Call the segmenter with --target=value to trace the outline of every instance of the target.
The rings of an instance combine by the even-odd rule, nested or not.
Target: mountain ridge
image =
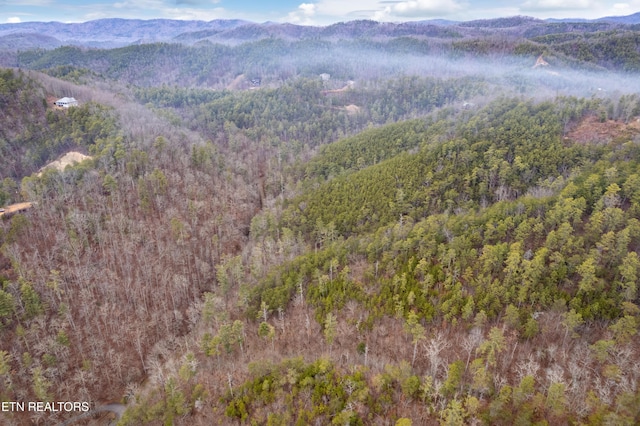
[[[24,38],[35,34],[50,37],[55,41],[48,42],[45,48],[68,44],[86,47],[119,47],[142,42],[174,42],[193,43],[205,40],[224,43],[233,43],[275,37],[292,39],[358,37],[366,36],[381,37],[408,35],[432,37],[457,35],[473,35],[467,32],[476,29],[523,29],[560,23],[609,24],[613,29],[630,25],[640,24],[640,12],[627,16],[605,17],[592,20],[574,19],[552,19],[542,20],[526,16],[518,16],[466,21],[452,21],[439,19],[418,21],[396,22],[382,22],[367,20],[359,20],[340,22],[324,26],[315,26],[268,22],[259,23],[236,19],[221,19],[209,21],[158,19],[145,20],[137,19],[108,18],[77,23],[45,22],[29,22],[0,24],[0,45],[14,46],[19,49],[40,47],[36,40],[16,45],[9,41],[19,33]]]

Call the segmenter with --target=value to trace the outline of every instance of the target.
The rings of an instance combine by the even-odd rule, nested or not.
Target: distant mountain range
[[[121,19],[115,18],[95,20],[82,23],[39,22],[29,22],[13,24],[0,24],[0,46],[5,45],[2,41],[4,37],[11,37],[15,40],[20,37],[26,38],[35,34],[47,36],[59,40],[61,44],[100,47],[113,47],[145,42],[169,41],[183,33],[206,31],[225,32],[244,25],[255,25],[246,21],[236,20],[191,21],[160,19],[144,20]]]
[[[606,17],[602,18],[596,20],[596,22],[602,22],[615,23],[631,25],[640,23],[640,12],[625,16]]]
[[[257,23],[240,20],[189,21],[164,19],[144,20],[118,19],[102,19],[81,23],[35,22],[0,24],[0,50],[24,50],[32,48],[50,49],[65,45],[108,48],[154,42],[172,42],[192,44],[207,40],[216,43],[234,44],[268,38],[298,39],[313,38],[334,40],[357,37],[392,37],[413,36],[455,38],[478,35],[487,29],[502,29],[517,34],[532,30],[542,34],[546,33],[545,27],[561,24],[572,24],[591,25],[598,31],[640,24],[640,12],[627,16],[602,18],[593,20],[575,19],[552,19],[544,20],[523,16],[461,22],[437,19],[433,20],[399,23],[386,23],[364,20],[338,23],[323,27],[294,25],[287,23]]]
[[[551,18],[544,20],[539,20],[535,18],[525,17],[514,17],[529,20],[548,23],[602,23],[623,24],[627,25],[640,24],[640,12],[625,16],[613,16],[600,18],[591,20],[578,18],[569,18],[561,19]],[[420,22],[438,25],[457,25],[462,24],[465,22],[457,21],[453,21],[441,19],[434,19],[430,20],[420,21]],[[514,19],[512,18],[497,18],[484,21],[487,22]],[[471,22],[482,22],[480,21],[468,21]]]

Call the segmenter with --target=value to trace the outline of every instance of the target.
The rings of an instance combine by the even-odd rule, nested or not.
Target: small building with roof
[[[55,105],[62,108],[68,108],[74,106],[78,106],[78,103],[76,99],[72,97],[64,97],[54,102]]]

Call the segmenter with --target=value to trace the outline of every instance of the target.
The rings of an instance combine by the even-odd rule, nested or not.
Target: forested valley
[[[636,26],[546,24],[542,26],[517,18],[473,24],[484,31],[453,27],[438,32],[341,39],[267,39],[227,45],[210,42],[141,44],[114,49],[67,47],[10,52],[15,62],[0,70],[0,208],[0,307],[0,401],[89,401],[93,407],[121,403],[117,424],[209,425],[213,424],[320,425],[635,425],[640,423],[640,295],[640,99],[637,75],[640,53]],[[1,412],[1,424],[76,424],[73,412]],[[86,160],[61,168],[49,165],[71,151],[85,154]],[[81,421],[108,425],[115,415],[101,412]],[[52,102],[64,96],[77,98],[79,106],[59,109]],[[30,208],[14,213],[9,206],[28,203]]]

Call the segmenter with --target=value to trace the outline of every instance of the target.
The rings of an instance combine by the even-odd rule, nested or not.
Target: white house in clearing
[[[76,99],[72,97],[64,97],[54,102],[56,106],[64,108],[68,108],[74,106],[78,106],[78,103]]]

